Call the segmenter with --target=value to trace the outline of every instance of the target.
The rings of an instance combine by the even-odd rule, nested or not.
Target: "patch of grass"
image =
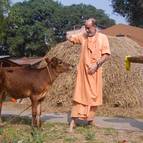
[[[86,132],[88,133],[84,133],[86,134],[84,135],[86,140],[91,141],[96,139],[95,136],[96,138],[95,133],[96,132]]]
[[[33,142],[36,143],[43,143],[44,141],[44,135],[42,131],[35,128],[32,128],[31,134]]]
[[[105,129],[104,130],[104,134],[107,135],[112,135],[117,133],[117,131],[115,129],[111,128],[107,128]]]
[[[95,129],[89,126],[80,126],[82,127],[78,127],[77,130],[79,133],[83,134],[83,135],[85,138],[85,140],[90,141],[92,141],[96,139],[96,134],[94,130]]]
[[[64,138],[64,142],[67,143],[75,143],[77,139],[76,137],[72,136],[67,136]]]
[[[47,139],[53,141],[60,140],[62,139],[63,140],[66,134],[65,133],[67,127],[66,124],[58,123],[46,123],[44,128],[43,129],[45,133],[46,138],[49,138]]]
[[[135,143],[137,142],[141,143],[142,141],[142,133],[138,134],[135,134],[131,132],[125,132],[124,130],[123,134],[121,131],[119,132],[116,130],[109,128],[106,129],[93,127],[91,126],[79,126],[76,128],[74,133],[72,134],[67,133],[66,130],[70,127],[66,124],[62,123],[44,123],[41,129],[34,128],[30,128],[32,127],[28,125],[12,124],[9,124],[6,126],[2,128],[0,128],[0,143],[118,143],[118,142],[123,140],[123,135],[127,135],[128,136],[126,137],[128,141],[133,143],[134,141]],[[128,139],[127,137],[129,136],[129,138]]]
[[[76,128],[76,132],[77,131],[82,134],[86,132],[87,132],[87,131],[89,127],[87,126],[88,127],[83,126],[79,126]]]
[[[0,128],[0,135],[4,134],[3,133],[3,128]]]
[[[7,128],[7,130],[3,131],[3,141],[1,142],[5,143],[12,142],[13,143],[17,143],[18,140],[16,130],[13,128]]]

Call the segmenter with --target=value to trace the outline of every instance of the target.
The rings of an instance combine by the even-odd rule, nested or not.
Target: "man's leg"
[[[93,106],[93,108],[92,106],[89,114],[88,125],[92,125],[95,126],[96,124],[95,119],[95,115],[97,108],[97,106]]]
[[[76,122],[77,118],[74,117],[71,119],[69,131],[71,134],[73,132],[73,128],[77,127],[76,126]]]

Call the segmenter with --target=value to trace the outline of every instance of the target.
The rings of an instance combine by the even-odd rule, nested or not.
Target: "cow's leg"
[[[40,127],[41,125],[41,102],[39,100],[37,107],[37,126]]]
[[[38,104],[37,103],[39,102],[35,101],[32,101],[32,125],[33,127],[37,127],[37,106]]]

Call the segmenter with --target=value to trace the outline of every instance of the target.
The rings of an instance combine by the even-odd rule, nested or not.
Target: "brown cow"
[[[17,67],[1,68],[0,71],[0,117],[1,119],[1,115],[2,101],[4,100],[5,96],[4,92],[6,92],[12,97],[18,99],[26,98],[29,97],[31,101],[32,105],[32,125],[35,126],[39,127],[41,123],[40,121],[41,109],[41,101],[44,99],[47,92],[50,86],[60,73],[64,72],[69,71],[71,66],[69,64],[65,63],[60,60],[56,58],[52,58],[50,61],[48,58],[45,58],[46,63],[47,61],[47,66],[41,69],[37,69],[30,67]]]

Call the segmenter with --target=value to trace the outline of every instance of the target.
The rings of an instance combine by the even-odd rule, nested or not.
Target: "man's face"
[[[91,21],[86,21],[85,24],[85,30],[87,34],[88,37],[91,37],[95,35],[96,31],[96,26],[93,25]]]

